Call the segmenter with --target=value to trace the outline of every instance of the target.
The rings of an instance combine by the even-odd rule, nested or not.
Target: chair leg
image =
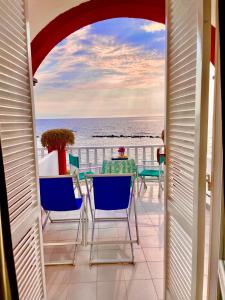
[[[129,238],[131,242],[130,244],[132,257],[132,263],[134,263],[134,250],[132,240],[131,232],[130,223],[129,214],[127,211],[127,218],[128,230]]]
[[[86,246],[87,244],[87,240],[88,224],[88,214],[87,210],[86,201],[85,203],[83,213],[84,216],[83,217],[82,232],[83,237],[82,238],[83,242],[83,246]]]
[[[139,246],[139,233],[138,226],[137,217],[136,204],[134,200],[134,210],[135,224],[136,231],[137,243]]]
[[[161,178],[159,175],[158,179],[159,189],[159,196],[161,199],[162,191]]]
[[[52,220],[51,216],[49,211],[49,219],[52,224],[53,222],[53,218]]]
[[[138,195],[139,193],[139,197],[140,196],[143,183],[143,177],[140,177],[141,184],[140,185]]]
[[[137,192],[138,196],[139,196],[139,179],[137,175],[136,180],[136,187],[135,196]]]
[[[89,262],[91,265],[92,258],[93,244],[94,239],[95,227],[95,211],[93,217],[92,223],[93,221],[92,226],[92,230],[91,239],[90,254]]]
[[[91,179],[90,181],[90,193],[92,191],[93,185],[93,181]]]
[[[147,189],[147,185],[146,182],[145,177],[143,177],[144,189],[146,190]]]
[[[78,224],[78,226],[75,242],[75,246],[73,258],[73,265],[75,265],[76,253],[78,244],[77,243],[79,235],[80,228],[81,222],[82,224],[82,232],[83,230],[83,207],[80,213],[80,220]],[[82,235],[82,240],[83,238],[83,233]]]
[[[46,217],[42,226],[42,230],[44,230],[46,226],[48,219],[52,220],[50,218],[50,211],[45,211],[46,215]]]

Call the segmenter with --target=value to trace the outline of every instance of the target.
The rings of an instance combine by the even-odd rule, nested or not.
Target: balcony
[[[78,300],[82,299],[109,299],[139,299],[143,300],[152,299],[163,299],[163,254],[164,232],[163,197],[158,197],[158,185],[154,183],[148,183],[148,187],[146,191],[142,193],[139,199],[136,198],[140,239],[140,245],[134,244],[135,266],[126,264],[89,266],[89,246],[84,247],[79,246],[77,254],[77,266],[50,266],[46,267],[47,290],[49,299],[74,299]],[[72,224],[51,224],[46,226],[44,233],[44,241],[56,241],[62,239],[66,239],[71,240],[75,233],[76,225]],[[127,228],[121,223],[110,222],[98,224],[97,235],[97,239],[110,238],[125,238],[128,234]],[[94,249],[94,255],[98,258],[108,258],[125,257],[130,254],[127,246],[109,245],[104,245]],[[64,259],[72,258],[72,248],[59,247],[54,249],[48,248],[45,249],[45,258],[49,260]],[[89,223],[88,233],[90,237],[91,224]],[[132,223],[132,231],[135,231],[134,223]]]
[[[126,264],[89,266],[90,246],[79,246],[76,258],[76,266],[45,266],[46,274],[48,299],[95,299],[99,300],[104,299],[122,299],[132,300],[163,299],[164,255],[164,195],[159,193],[158,183],[147,182],[147,190],[142,189],[140,196],[136,193],[135,198],[137,206],[139,232],[140,236],[140,245],[134,244],[135,265],[130,265]],[[104,159],[110,159],[117,147],[83,147],[79,148],[69,148],[68,152],[78,155],[82,163],[89,163],[101,165]],[[54,224],[47,224],[43,234],[45,242],[50,242],[62,240],[72,240],[76,233],[77,225],[72,223],[68,224]],[[122,223],[111,222],[98,224],[96,235],[98,241],[105,238],[116,239],[122,239],[128,236],[128,228]],[[126,258],[130,253],[129,247],[125,245],[114,245],[95,246],[94,251],[95,258],[102,259]],[[130,158],[133,158],[137,164],[147,158],[156,159],[156,149],[160,146],[156,145],[150,146],[129,146],[126,150]],[[73,251],[73,246],[61,247],[45,248],[45,260],[64,260],[72,259]],[[205,283],[204,294],[206,294],[207,280],[208,252],[208,230],[209,210],[206,208],[206,220],[205,275]],[[91,231],[92,225],[89,211],[88,238],[90,240]],[[38,149],[39,158],[46,157],[44,149]],[[70,213],[67,213],[62,216],[68,219],[72,217]],[[131,232],[136,232],[133,219]],[[83,192],[86,193],[86,187],[82,185]],[[53,217],[57,217],[56,213]]]

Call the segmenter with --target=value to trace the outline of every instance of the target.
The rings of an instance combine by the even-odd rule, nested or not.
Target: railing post
[[[127,147],[127,153],[129,159],[130,156],[130,147],[127,146],[126,149]]]
[[[135,147],[135,163],[138,164],[138,147]]]
[[[103,160],[105,160],[106,156],[106,148],[103,148]]]
[[[89,152],[89,148],[86,148],[86,163],[88,163],[89,165],[90,161]]]
[[[146,160],[146,147],[143,147],[143,160]]]
[[[97,150],[99,149],[95,148],[94,151],[94,163],[96,166],[98,162],[97,155]]]
[[[111,158],[113,155],[113,148],[109,148],[111,149]]]
[[[152,161],[155,160],[154,157],[154,147],[151,147],[151,159]]]
[[[82,149],[78,148],[78,154],[79,160],[81,163],[81,150]]]

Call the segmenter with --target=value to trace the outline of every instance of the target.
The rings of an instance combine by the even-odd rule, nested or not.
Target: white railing
[[[101,165],[104,160],[110,160],[114,156],[118,155],[117,151],[120,146],[93,146],[91,147],[68,147],[67,150],[68,152],[74,154],[72,155],[79,156],[80,163],[91,163],[95,165]],[[163,144],[160,145],[138,146],[125,146],[126,151],[124,153],[128,155],[129,159],[135,159],[136,164],[140,163],[144,160],[157,160],[157,148],[163,148]],[[38,157],[43,158],[47,154],[47,150],[43,148],[38,148]]]

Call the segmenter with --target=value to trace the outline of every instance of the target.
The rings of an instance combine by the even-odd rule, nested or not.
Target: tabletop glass
[[[129,159],[127,160],[105,160],[103,161],[101,173],[104,174],[110,174],[131,173],[135,173],[137,172],[137,168],[134,159]]]

